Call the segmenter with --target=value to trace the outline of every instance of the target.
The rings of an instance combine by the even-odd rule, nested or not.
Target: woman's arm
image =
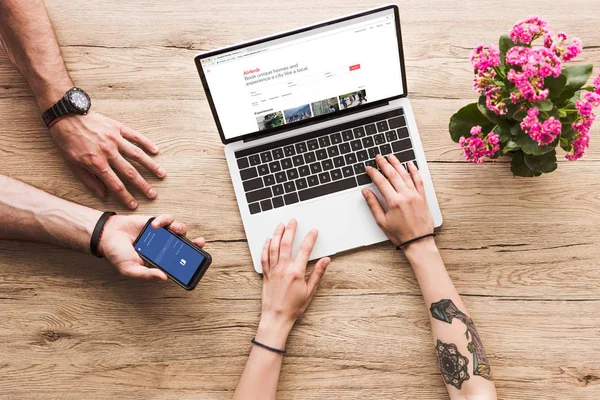
[[[277,227],[273,237],[267,240],[264,246],[262,256],[263,280],[261,318],[255,338],[259,343],[278,349],[285,349],[287,338],[296,320],[304,313],[314,297],[320,281],[330,261],[327,257],[318,261],[308,279],[305,279],[308,260],[317,238],[317,231],[313,230],[305,238],[295,260],[291,258],[292,246],[297,224],[296,220],[291,220],[286,227],[282,223]],[[275,399],[283,355],[254,344],[234,395],[234,399],[255,400]]]
[[[421,289],[431,320],[434,342],[440,370],[451,399],[496,399],[496,392],[490,370],[490,365],[485,355],[480,337],[446,270],[440,254],[432,236],[402,247],[404,252],[412,266]],[[382,194],[387,204],[387,211],[385,211],[376,196],[369,190],[365,189],[363,193],[378,224],[394,244],[398,245],[414,238],[433,232],[434,228],[433,219],[428,207],[422,180],[416,167],[410,162],[407,171],[395,156],[391,155],[386,159],[378,155],[377,162],[383,173],[368,167],[367,172]]]

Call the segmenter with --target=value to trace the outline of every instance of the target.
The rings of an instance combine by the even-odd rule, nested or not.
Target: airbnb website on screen
[[[229,139],[255,132],[266,130],[331,113],[356,107],[403,93],[402,81],[394,12],[389,10],[251,46],[200,60],[215,106],[225,138]]]

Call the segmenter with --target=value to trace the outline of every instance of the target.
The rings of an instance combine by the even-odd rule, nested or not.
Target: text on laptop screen
[[[231,51],[201,59],[200,62],[209,87],[225,139],[231,139],[251,133],[263,131],[304,120],[368,104],[380,100],[400,95],[404,93],[394,12],[390,9]]]

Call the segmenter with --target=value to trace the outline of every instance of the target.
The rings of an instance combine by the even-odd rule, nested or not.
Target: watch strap
[[[106,223],[112,215],[113,217],[117,213],[110,211],[106,211],[108,212],[104,212],[97,222],[92,234],[90,241],[90,250],[93,255],[99,258],[103,258],[103,256],[99,251],[99,245],[102,234]]]
[[[42,117],[47,127],[49,128],[61,118],[70,113],[75,112],[68,101],[65,96],[50,108],[43,113]]]

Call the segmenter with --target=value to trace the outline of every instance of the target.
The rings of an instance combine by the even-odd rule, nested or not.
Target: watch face
[[[76,89],[72,90],[69,96],[70,103],[80,112],[87,112],[90,107],[90,100],[86,93],[80,90]]]

